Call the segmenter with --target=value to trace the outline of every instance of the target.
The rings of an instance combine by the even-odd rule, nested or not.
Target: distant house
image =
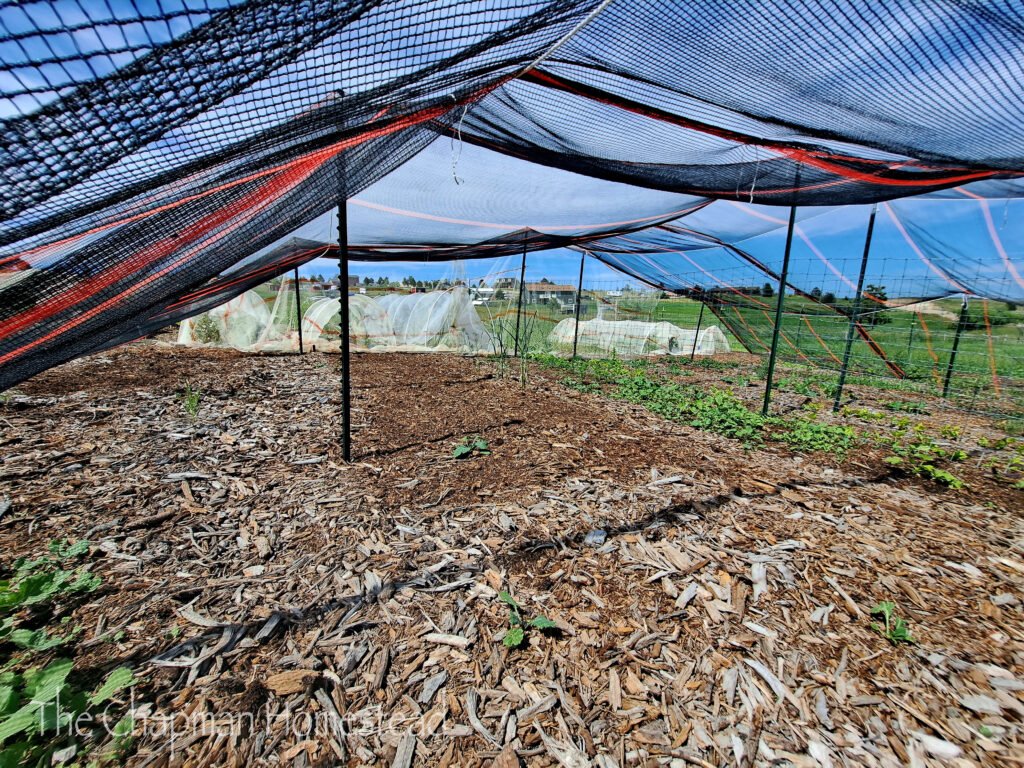
[[[360,284],[360,279],[358,275],[354,275],[350,274],[348,277],[348,286],[351,288],[356,287]]]
[[[560,303],[571,303],[575,302],[576,286],[547,283],[526,283],[524,297],[525,303],[537,303],[554,300]]]
[[[519,279],[512,277],[503,277],[495,280],[494,285],[494,290],[502,290],[506,292],[513,291],[518,291],[519,285]]]

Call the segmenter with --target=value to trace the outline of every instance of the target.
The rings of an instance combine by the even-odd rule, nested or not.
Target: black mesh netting
[[[330,235],[299,233],[347,197],[367,215],[351,237],[354,257],[371,260],[477,258],[573,245],[652,285],[703,295],[746,347],[759,350],[765,302],[748,289],[776,278],[785,216],[762,206],[800,204],[802,263],[789,282],[823,316],[846,322],[841,302],[820,302],[812,291],[849,295],[859,256],[814,223],[840,230],[857,216],[841,206],[928,194],[925,198],[887,203],[878,215],[885,256],[872,259],[873,284],[889,287],[887,302],[964,294],[1009,302],[1024,298],[1016,220],[1010,211],[1024,166],[1024,74],[1019,53],[1024,36],[1024,10],[1017,2],[746,1],[651,3],[641,0],[562,0],[261,2],[91,3],[62,0],[0,7],[0,221],[0,389],[78,355],[130,340],[333,250]],[[864,327],[857,331],[868,353],[896,377],[910,372]],[[829,342],[786,332],[801,357],[835,358]]]

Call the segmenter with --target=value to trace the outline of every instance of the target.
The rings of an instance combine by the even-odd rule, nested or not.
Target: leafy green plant
[[[884,461],[891,466],[898,467],[911,474],[929,479],[937,483],[955,489],[967,488],[967,484],[947,470],[937,465],[942,461],[963,461],[968,455],[962,450],[948,451],[936,445],[932,439],[924,434],[923,425],[918,425],[908,434],[906,430],[895,430],[891,435],[879,437],[879,442],[890,447],[894,455],[886,457]]]
[[[901,643],[914,644],[918,642],[909,634],[909,625],[901,618],[894,615],[896,607],[894,602],[886,601],[878,604],[871,611],[871,616],[882,616],[884,620],[884,627],[872,621],[871,628],[878,632],[895,646]]]
[[[195,339],[203,344],[220,342],[220,333],[217,324],[209,314],[203,313],[195,322],[193,328],[193,334]]]
[[[851,427],[824,424],[804,419],[797,419],[790,424],[789,428],[781,433],[781,439],[796,450],[831,453],[841,457],[845,455],[852,446],[856,436],[855,430]]]
[[[487,442],[478,435],[473,436],[464,438],[457,444],[453,450],[453,458],[458,459],[463,459],[475,455],[485,456],[491,454]]]
[[[0,706],[0,766],[49,765],[58,750],[64,755],[69,749],[74,757],[85,757],[90,747],[80,745],[76,738],[88,730],[98,739],[86,738],[83,743],[98,743],[107,725],[98,709],[120,692],[138,682],[128,668],[115,669],[93,690],[83,688],[75,679],[74,660],[65,657],[46,659],[47,652],[59,646],[68,646],[78,633],[78,627],[65,636],[50,636],[48,627],[21,627],[22,623],[38,621],[43,615],[63,626],[69,623],[70,617],[58,618],[75,595],[91,592],[99,586],[99,579],[84,566],[72,566],[71,562],[87,554],[89,546],[84,540],[74,543],[59,540],[49,543],[49,554],[33,559],[21,558],[13,564],[13,576],[0,581]],[[125,718],[112,729],[112,742],[116,752],[103,755],[102,759],[117,759],[130,741],[131,721]],[[12,656],[8,648],[12,646],[22,652]],[[90,755],[89,765],[98,765]]]
[[[71,659],[58,658],[41,667],[31,667],[22,672],[7,670],[0,674],[0,766],[13,766],[24,764],[49,765],[54,752],[74,744],[73,736],[87,726],[100,732],[104,726],[96,709],[118,693],[136,684],[138,680],[128,668],[116,668],[91,693],[82,690],[69,679],[75,665]],[[112,730],[122,738],[130,731],[130,721],[121,720]]]
[[[509,607],[509,628],[503,640],[503,645],[510,648],[518,648],[525,642],[527,629],[532,628],[542,631],[549,631],[556,628],[556,624],[545,616],[538,614],[528,621],[524,619],[522,607],[507,591],[502,590],[497,597]]]
[[[179,394],[183,409],[188,416],[194,419],[198,412],[200,400],[200,391],[192,389],[190,383],[186,381],[184,391]]]
[[[924,404],[906,401],[894,401],[881,404],[886,408],[890,410],[923,415],[931,413]]]

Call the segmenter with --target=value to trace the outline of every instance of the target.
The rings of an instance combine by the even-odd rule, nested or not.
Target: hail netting
[[[222,272],[387,174],[432,140],[432,131],[476,98],[538,56],[593,8],[591,2],[368,2],[302,3],[278,1],[227,6],[173,39],[159,42],[128,65],[109,63],[92,78],[59,88],[23,74],[6,102],[4,176],[0,261],[7,272],[30,273],[0,284],[0,389],[57,363],[145,329],[147,313],[176,302]],[[15,47],[58,49],[50,38],[64,34],[62,20],[36,19],[20,8],[5,8],[3,21]],[[108,34],[92,43],[102,50],[82,50],[46,65],[62,70],[107,56]],[[89,6],[80,4],[78,18],[89,19]],[[17,74],[20,66],[5,59],[7,71]],[[149,34],[143,22],[135,34]]]
[[[332,2],[193,0],[153,7],[62,1],[0,7],[0,169],[0,389],[61,361],[129,339],[213,306],[315,256],[330,253],[330,237],[304,237],[299,231],[345,197],[377,188],[373,202],[406,223],[354,241],[359,259],[474,258],[590,242],[597,257],[653,284],[685,289],[684,282],[718,285],[704,259],[738,259],[770,279],[771,259],[747,247],[749,234],[723,202],[698,210],[710,198],[803,206],[885,200],[948,188],[947,201],[964,189],[980,239],[945,234],[932,217],[912,215],[902,227],[919,254],[884,275],[908,298],[937,295],[932,284],[949,276],[965,293],[1013,299],[1017,254],[997,208],[1020,194],[1024,157],[1021,50],[1024,9],[1017,3],[819,1],[654,3],[620,0],[607,5],[581,0]],[[431,187],[407,188],[403,169],[428,159]],[[549,221],[581,199],[600,213]],[[653,225],[654,247],[629,245],[622,238]],[[424,190],[447,203],[447,209],[423,215]],[[701,270],[680,267],[676,251],[696,251]],[[528,215],[500,218],[511,200],[526,200]],[[470,175],[471,141],[481,157],[479,180]]]
[[[966,3],[944,0],[901,3],[811,1],[762,3],[755,0],[687,1],[669,3],[617,0],[555,54],[524,77],[503,85],[472,110],[460,132],[467,140],[553,166],[648,187],[770,204],[833,204],[889,199],[1024,170],[1024,79],[1020,54],[1024,7],[1017,3]],[[793,188],[796,162],[803,164],[800,190]]]

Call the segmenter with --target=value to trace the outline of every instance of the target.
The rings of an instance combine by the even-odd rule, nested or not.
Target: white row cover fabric
[[[679,356],[691,354],[694,350],[698,355],[709,355],[731,352],[728,341],[719,326],[711,326],[701,329],[699,333],[692,329],[685,329],[668,322],[647,322],[632,320],[617,321],[600,319],[579,322],[578,349],[580,353],[613,353],[630,356],[671,355]],[[549,341],[556,352],[572,351],[576,326],[576,319],[569,318],[559,322],[549,335]]]
[[[250,290],[201,315],[182,321],[179,327],[178,343],[191,346],[225,346],[247,351],[255,350],[261,337],[271,321],[271,312],[263,298],[255,292]]]
[[[465,287],[459,286],[449,290],[407,295],[391,294],[376,299],[358,293],[349,297],[349,342],[357,348],[373,351],[450,352],[466,354],[491,354],[497,351],[493,339],[480,319]],[[298,349],[298,335],[295,329],[295,305],[291,289],[281,288],[271,310],[259,295],[251,290],[207,314],[181,322],[178,340],[179,344],[229,346],[244,351],[293,351]],[[336,352],[339,346],[340,326],[340,299],[319,298],[312,301],[303,313],[302,334],[305,348]]]

